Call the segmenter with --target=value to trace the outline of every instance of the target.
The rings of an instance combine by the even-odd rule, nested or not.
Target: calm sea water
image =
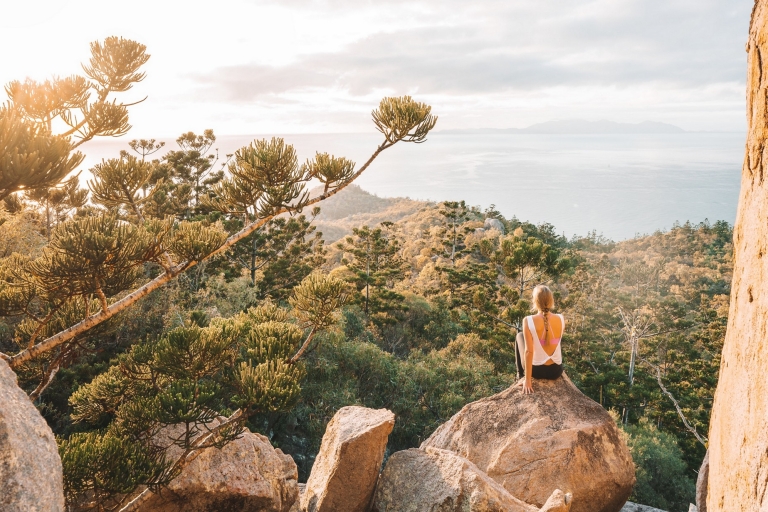
[[[507,217],[513,216],[536,223],[549,222],[567,236],[584,235],[594,230],[615,241],[670,228],[674,223],[725,220],[732,224],[735,219],[745,136],[740,133],[690,133],[667,135],[606,135],[458,134],[437,132],[424,144],[399,144],[385,151],[357,182],[361,187],[380,196],[435,200],[462,200],[485,208],[492,204]],[[297,148],[301,159],[312,156],[315,151],[326,151],[363,163],[380,141],[375,134],[285,135]],[[126,148],[127,139],[90,143],[84,147],[88,166],[104,157],[116,156],[119,149]],[[225,136],[216,141],[221,154],[231,152],[252,140],[253,136]]]

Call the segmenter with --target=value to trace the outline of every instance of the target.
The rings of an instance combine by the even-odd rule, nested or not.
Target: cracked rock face
[[[48,425],[28,397],[17,385],[16,375],[9,367],[5,361],[0,359],[0,509],[4,512],[56,512],[64,510],[64,499],[62,473],[62,466],[54,436]]]
[[[618,512],[629,496],[635,482],[634,465],[629,451],[614,421],[602,407],[581,393],[565,375],[555,381],[533,380],[533,395],[523,395],[521,382],[498,394],[469,404],[436,430],[422,445],[422,450],[432,447],[451,451],[469,460],[506,489],[512,496],[541,508],[556,488],[573,495],[571,512]]]

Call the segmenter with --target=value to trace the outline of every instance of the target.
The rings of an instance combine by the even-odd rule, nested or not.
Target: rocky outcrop
[[[469,404],[436,430],[422,445],[422,450],[430,447],[449,450],[471,461],[518,499],[541,508],[556,488],[573,495],[572,512],[618,512],[629,496],[635,481],[634,466],[630,453],[614,421],[602,407],[582,394],[565,375],[554,381],[534,380],[534,394],[522,395],[522,381],[498,394]]]
[[[363,512],[368,510],[372,501],[388,438],[394,426],[395,417],[393,413],[385,409],[376,410],[350,405],[339,410],[329,423],[322,440],[320,449],[312,468],[301,503],[302,510],[309,512]]]
[[[381,476],[376,491],[373,508],[374,512],[459,512],[469,510],[489,512],[535,512],[539,509],[514,497],[499,484],[466,459],[446,450],[427,448],[426,450],[410,449],[392,454]],[[558,490],[550,498],[542,511],[553,512],[567,512],[570,508],[570,498]]]
[[[491,229],[499,231],[503,235],[505,232],[504,224],[499,219],[493,218],[487,218],[484,222],[484,226],[483,226],[485,230],[491,230]]]
[[[27,396],[17,385],[16,375],[4,360],[0,359],[0,509],[4,512],[56,512],[64,510],[64,502],[62,466],[54,436],[50,428]]]
[[[718,384],[713,405],[709,435],[709,469],[707,512],[747,512],[768,510],[768,429],[765,422],[768,417],[768,250],[768,134],[768,6],[768,0],[757,0],[754,6],[747,45],[747,136],[737,217],[734,227],[734,264],[727,330],[723,348]]]
[[[266,437],[246,430],[240,438],[230,442],[220,449],[210,448],[203,450],[160,494],[152,494],[138,509],[145,512],[204,512],[218,511],[257,512],[288,512],[299,497],[297,480],[298,476],[296,465],[291,457],[274,448]],[[181,434],[181,426],[172,426],[162,430],[156,437],[159,443],[169,444],[168,440]],[[167,452],[172,461],[181,454],[181,448],[172,445]]]
[[[696,508],[697,512],[707,512],[706,503],[708,491],[709,467],[709,451],[707,451],[699,471],[696,484]]]

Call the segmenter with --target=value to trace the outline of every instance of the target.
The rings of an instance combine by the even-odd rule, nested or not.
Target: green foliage
[[[160,485],[174,477],[188,453],[210,446],[221,446],[239,435],[246,420],[253,415],[289,410],[298,400],[305,371],[298,359],[313,334],[331,326],[336,309],[344,303],[344,283],[324,276],[311,275],[296,288],[290,302],[294,305],[293,313],[303,322],[301,326],[289,322],[289,313],[268,302],[227,319],[217,317],[207,321],[195,314],[197,321],[168,331],[159,339],[135,344],[106,371],[75,391],[70,398],[73,422],[100,431],[84,435],[73,435],[61,445],[69,457],[65,479],[75,498],[99,484],[99,499],[105,503],[141,484]],[[101,483],[100,471],[115,475],[134,475],[118,487]],[[174,425],[172,443],[183,451],[180,457],[170,457],[163,433]],[[124,461],[114,454],[118,443],[132,445]],[[200,446],[196,440],[212,433],[210,441]],[[92,468],[81,464],[92,461]],[[307,336],[302,326],[311,330]]]
[[[276,300],[286,300],[290,290],[314,270],[324,263],[325,250],[321,234],[316,232],[316,227],[303,214],[297,217],[272,219],[262,228],[245,238],[226,253],[227,259],[219,262],[216,268],[223,270],[227,279],[232,279],[241,275],[243,269],[249,272],[251,283],[256,289],[256,296],[260,299],[270,297]],[[241,222],[234,222],[232,228],[237,229],[241,227]]]
[[[138,277],[144,263],[157,257],[159,250],[155,239],[145,229],[121,222],[114,216],[82,217],[62,224],[55,231],[49,244],[43,251],[43,255],[22,268],[38,289],[38,294],[44,296],[50,304],[76,296],[101,295],[113,295],[130,287]]]
[[[63,470],[67,477],[65,481],[65,495],[70,506],[79,505],[80,510],[115,508],[120,502],[118,496],[128,493],[140,485],[156,481],[162,474],[164,466],[157,463],[153,454],[147,452],[145,446],[114,435],[89,432],[74,435],[67,440],[60,440],[59,447]],[[91,503],[83,503],[83,496],[91,496]]]
[[[310,175],[317,179],[324,184],[324,194],[332,187],[337,187],[350,181],[354,173],[355,163],[345,158],[338,158],[328,154],[318,152],[313,160],[309,160],[305,165]]]
[[[299,466],[300,480],[307,477],[327,423],[336,411],[343,406],[354,404],[375,408],[388,408],[396,414],[397,420],[387,446],[390,452],[417,446],[439,425],[448,419],[466,403],[487,396],[511,383],[509,377],[496,374],[491,363],[468,352],[453,354],[437,351],[425,355],[415,352],[407,359],[400,359],[382,350],[373,343],[334,338],[308,357],[306,382],[302,387],[301,401],[290,414],[277,417],[255,417],[254,425],[272,433],[273,441],[293,455]],[[299,430],[288,427],[290,418],[294,418]],[[310,441],[305,444],[296,440],[305,436]]]
[[[392,223],[383,223],[381,227],[372,229],[367,226],[353,229],[353,235],[339,243],[339,247],[352,258],[342,258],[342,262],[353,274],[347,279],[355,286],[356,292],[353,301],[362,305],[366,314],[370,314],[378,324],[385,324],[392,321],[394,312],[403,311],[403,296],[393,290],[395,283],[404,277],[407,266],[400,255],[400,245],[392,229]]]
[[[171,232],[168,242],[168,250],[179,262],[192,261],[201,261],[220,248],[227,239],[227,233],[220,225],[207,225],[201,222],[180,221]]]
[[[644,417],[636,424],[625,428],[628,435],[627,440],[636,468],[637,481],[630,499],[635,502],[673,512],[685,512],[689,504],[695,501],[695,485],[685,462],[681,451],[672,435],[660,431]]]
[[[429,131],[435,126],[438,117],[431,115],[431,107],[423,103],[414,102],[410,96],[386,98],[381,101],[378,109],[373,111],[372,115],[375,126],[385,136],[387,143],[394,143],[401,140],[418,143],[424,142]]]
[[[131,208],[130,213],[142,218],[139,205],[147,200],[148,196],[141,194],[145,190],[152,176],[152,165],[129,155],[122,158],[105,160],[90,169],[95,179],[89,183],[93,201],[109,209],[117,208],[125,205]]]
[[[464,201],[446,201],[441,204],[440,214],[444,219],[445,224],[439,232],[442,248],[436,253],[444,255],[450,260],[453,266],[458,255],[467,250],[465,240],[471,229],[465,226],[471,215],[471,211]]]

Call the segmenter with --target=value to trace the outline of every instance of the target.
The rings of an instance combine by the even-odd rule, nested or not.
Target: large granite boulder
[[[413,449],[397,452],[390,457],[377,485],[373,508],[373,512],[462,512],[467,510],[489,512],[537,512],[538,508],[527,504],[513,496],[471,462],[449,451],[433,448]],[[562,492],[556,491],[542,511],[553,512],[568,512],[570,500]]]
[[[4,512],[54,512],[63,511],[65,506],[63,487],[62,466],[54,436],[50,428],[24,392],[18,387],[16,375],[4,360],[0,359],[0,509]]]
[[[573,495],[572,512],[618,512],[627,500],[635,482],[635,469],[630,453],[614,421],[602,407],[584,395],[564,376],[554,381],[533,380],[534,394],[522,394],[522,381],[498,394],[469,404],[436,430],[422,445],[422,450],[431,447],[448,450],[467,458],[519,500],[541,507],[556,488]]]
[[[301,506],[302,510],[308,512],[363,512],[369,509],[374,493],[388,438],[394,426],[395,414],[385,409],[376,410],[355,406],[340,408],[329,423],[322,440],[320,450],[315,460],[302,497]]]
[[[240,438],[230,442],[220,449],[213,447],[201,451],[197,457],[183,469],[180,475],[158,494],[152,494],[138,509],[144,512],[216,512],[220,511],[235,512],[288,512],[299,497],[297,468],[292,458],[273,446],[265,436],[246,430]],[[167,446],[171,444],[171,439],[180,435],[182,426],[174,425],[161,430],[155,438],[158,444]],[[173,444],[168,451],[169,459],[174,460],[183,453],[181,449]]]

